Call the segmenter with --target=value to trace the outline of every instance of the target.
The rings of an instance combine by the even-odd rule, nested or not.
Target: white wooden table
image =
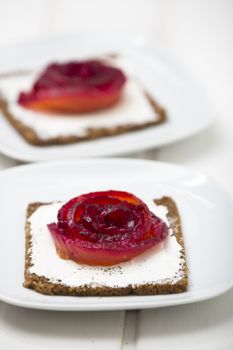
[[[233,19],[233,2],[229,0],[217,1],[206,0],[202,1],[136,0],[115,1],[101,0],[70,1],[16,0],[0,1],[0,51],[4,49],[4,45],[60,33],[99,30],[110,30],[145,35],[174,55],[180,60],[206,90],[216,116],[216,122],[202,133],[164,148],[130,155],[132,157],[140,157],[183,164],[204,172],[213,177],[233,194]],[[32,350],[37,349],[105,349],[130,350],[171,349],[228,350],[233,349],[233,289],[223,295],[211,300],[195,304],[143,311],[92,313],[77,313],[40,311],[23,309],[0,303],[0,349]],[[15,161],[0,154],[0,170],[19,164]]]

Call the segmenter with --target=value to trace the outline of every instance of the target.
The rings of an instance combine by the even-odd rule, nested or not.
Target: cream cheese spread
[[[98,286],[119,287],[125,287],[130,284],[135,285],[140,285],[148,283],[174,283],[183,277],[179,272],[181,259],[181,247],[174,236],[171,227],[169,230],[169,235],[167,239],[139,256],[134,258],[129,261],[110,267],[91,266],[78,264],[70,260],[63,260],[57,255],[54,243],[51,235],[47,227],[48,223],[57,222],[57,212],[64,203],[60,202],[53,202],[55,203],[43,205],[36,210],[29,218],[31,229],[31,246],[30,250],[32,266],[30,267],[29,272],[48,278],[51,282],[60,283],[70,286],[75,287],[86,285],[93,288]],[[168,209],[164,206],[158,206],[151,200],[144,200],[152,212],[163,220],[169,225],[166,215]]]

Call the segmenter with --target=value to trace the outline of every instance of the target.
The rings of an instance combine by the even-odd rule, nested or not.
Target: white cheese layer
[[[144,93],[143,89],[134,78],[127,74],[127,71],[124,70],[128,78],[123,93],[121,100],[113,106],[104,110],[93,112],[86,114],[79,114],[75,115],[38,112],[27,109],[21,106],[17,103],[17,99],[20,92],[30,90],[34,81],[35,81],[39,72],[26,75],[16,76],[1,79],[0,84],[0,92],[8,103],[8,107],[11,114],[25,125],[33,129],[40,138],[45,140],[62,136],[68,136],[72,135],[82,137],[86,135],[91,128],[111,128],[119,126],[124,126],[129,124],[138,125],[153,121],[158,120],[159,116],[153,109]],[[125,64],[117,62],[117,66],[123,66],[125,69]]]
[[[116,287],[124,287],[130,284],[135,285],[139,285],[147,283],[164,283],[168,281],[172,284],[182,277],[179,273],[180,253],[182,248],[178,243],[170,228],[169,231],[169,237],[162,243],[133,259],[129,261],[110,267],[98,267],[78,264],[70,260],[63,260],[57,255],[54,243],[46,224],[57,221],[57,212],[63,204],[60,202],[41,206],[32,214],[29,220],[31,226],[32,246],[30,249],[32,265],[29,271],[38,275],[46,277],[52,282],[58,282],[69,286],[76,287],[84,285],[88,285],[91,287],[101,286]],[[167,208],[163,206],[157,206],[151,201],[145,201],[151,211],[161,218],[168,224],[166,216]]]

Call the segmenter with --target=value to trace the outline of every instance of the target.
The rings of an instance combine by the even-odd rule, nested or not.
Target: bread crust
[[[103,286],[93,287],[86,285],[75,287],[68,286],[61,283],[54,283],[52,282],[44,276],[39,276],[34,273],[30,274],[30,267],[32,266],[31,255],[31,238],[32,240],[29,218],[40,206],[51,203],[42,203],[38,202],[29,204],[27,210],[25,230],[26,234],[25,261],[24,287],[35,290],[40,293],[49,295],[84,296],[112,296],[135,295],[151,295],[166,294],[181,293],[186,291],[188,286],[188,271],[186,262],[184,244],[180,218],[176,204],[170,197],[162,197],[162,198],[154,200],[157,205],[163,205],[167,207],[168,211],[167,216],[171,227],[178,243],[181,245],[182,249],[180,253],[180,265],[179,274],[183,275],[180,279],[173,281],[164,281],[164,283],[152,283],[137,285],[130,284],[125,287],[113,287]]]

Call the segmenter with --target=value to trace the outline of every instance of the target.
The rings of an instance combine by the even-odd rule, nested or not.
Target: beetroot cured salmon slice
[[[75,61],[63,64],[55,63],[48,66],[41,74],[32,87],[30,91],[20,93],[18,97],[18,103],[25,108],[41,111],[52,111],[64,113],[82,113],[94,111],[109,107],[118,101],[122,94],[123,88],[126,82],[126,77],[121,70],[112,66],[109,66],[98,60],[89,60],[87,61]]]
[[[121,191],[109,190],[110,191],[94,192],[78,196],[72,199],[62,206],[57,215],[57,222],[48,224],[49,231],[51,232],[55,245],[57,253],[62,259],[70,259],[78,263],[91,265],[110,266],[129,260],[149,249],[166,238],[168,234],[168,228],[165,222],[151,212],[145,203],[131,193]]]

